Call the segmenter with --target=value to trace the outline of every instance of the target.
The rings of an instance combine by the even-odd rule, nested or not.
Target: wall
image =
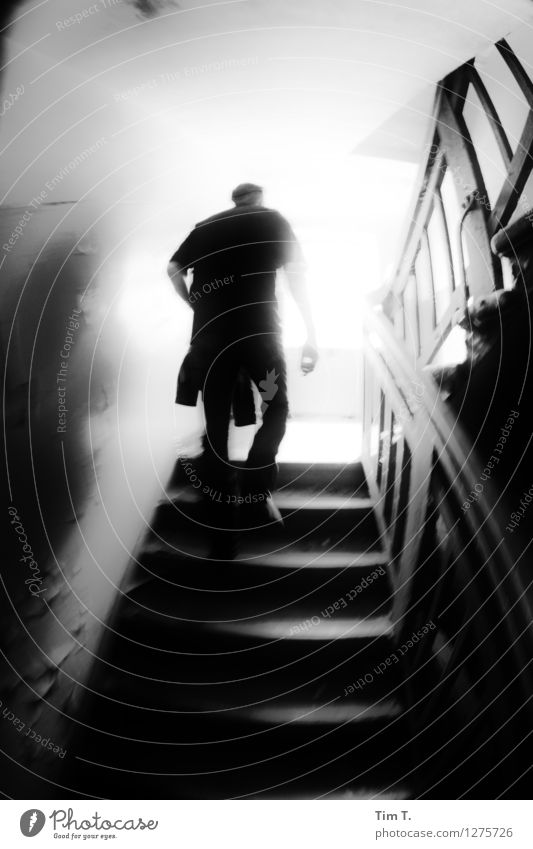
[[[173,385],[182,343],[170,311],[164,326],[154,327],[145,311],[143,330],[152,337],[149,350],[139,325],[136,278],[127,275],[136,247],[126,240],[131,221],[127,210],[112,219],[94,203],[53,203],[3,209],[0,219],[0,242],[2,246],[1,345],[5,360],[6,446],[8,485],[4,517],[7,521],[2,603],[3,692],[2,750],[20,766],[9,763],[10,793],[58,796],[49,784],[42,786],[35,776],[52,777],[72,753],[69,749],[70,719],[83,695],[83,685],[130,556],[173,467]],[[164,293],[168,284],[161,264],[154,262],[153,276]],[[55,752],[36,741],[37,734],[61,748]],[[8,244],[22,219],[26,222],[14,245]]]

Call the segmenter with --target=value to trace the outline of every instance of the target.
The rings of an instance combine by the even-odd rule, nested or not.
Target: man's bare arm
[[[192,308],[192,305],[186,283],[187,269],[183,269],[175,262],[170,261],[167,267],[167,273],[172,282],[175,289],[179,296]]]
[[[305,325],[307,334],[307,339],[302,352],[301,365],[302,371],[306,374],[314,370],[318,357],[316,334],[313,317],[308,295],[304,264],[299,262],[289,262],[284,266],[290,291],[298,307]]]

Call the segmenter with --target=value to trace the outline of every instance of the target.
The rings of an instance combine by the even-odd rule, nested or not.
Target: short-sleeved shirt
[[[197,224],[170,259],[184,269],[193,269],[193,282],[188,296],[194,310],[192,339],[215,339],[234,340],[258,333],[280,333],[280,325],[275,290],[276,270],[289,262],[302,262],[300,246],[288,221],[277,211],[263,207],[247,206],[228,209]]]

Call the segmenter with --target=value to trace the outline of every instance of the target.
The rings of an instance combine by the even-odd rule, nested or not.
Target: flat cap
[[[249,183],[241,183],[234,189],[231,196],[233,200],[253,192],[262,192],[263,188],[257,184]]]

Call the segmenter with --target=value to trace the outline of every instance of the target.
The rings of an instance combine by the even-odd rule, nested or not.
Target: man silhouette
[[[241,504],[248,515],[248,523],[281,522],[281,517],[272,499],[277,470],[276,455],[285,431],[288,412],[286,369],[275,290],[276,271],[284,267],[289,285],[307,329],[307,339],[302,352],[301,367],[305,375],[313,370],[318,357],[315,332],[307,294],[301,250],[290,225],[280,213],[263,205],[263,189],[257,185],[244,182],[232,192],[233,207],[198,223],[170,259],[167,271],[179,295],[194,309],[191,343],[180,377],[193,387],[194,397],[202,390],[206,431],[204,439],[205,483],[203,490],[208,506],[208,524],[211,529],[211,556],[221,559],[233,558],[236,552],[236,505]],[[262,425],[256,433],[242,473],[240,497],[235,470],[228,460],[228,434],[232,400],[244,372],[255,383],[261,395]],[[193,280],[189,290],[186,277],[192,268]]]

